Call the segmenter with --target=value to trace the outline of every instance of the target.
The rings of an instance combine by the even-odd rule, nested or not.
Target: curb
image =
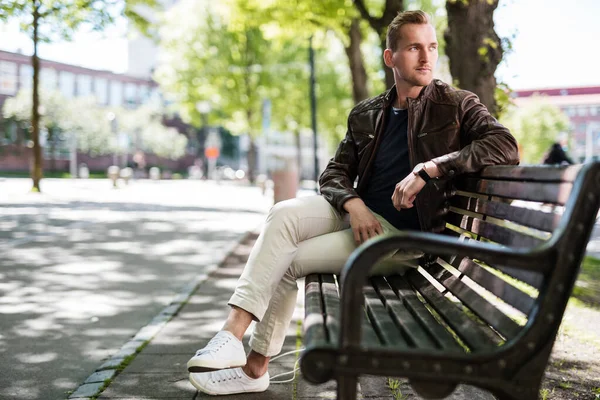
[[[203,273],[199,275],[189,283],[185,285],[169,304],[145,326],[141,329],[113,355],[101,365],[77,388],[69,395],[68,399],[94,399],[110,385],[110,380],[114,379],[142,350],[153,338],[180,310],[203,282],[207,280],[210,275],[222,265],[227,257],[245,240],[257,229],[253,229],[242,234],[228,246],[224,249],[222,259],[217,263],[208,265]]]

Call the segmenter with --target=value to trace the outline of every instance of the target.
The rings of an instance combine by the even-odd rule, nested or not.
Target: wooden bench
[[[540,385],[566,305],[572,291],[600,205],[600,162],[566,167],[529,166],[521,167],[488,167],[479,174],[457,178],[447,200],[439,210],[446,224],[443,234],[408,232],[375,238],[358,248],[345,265],[340,278],[332,275],[311,275],[306,278],[305,320],[304,339],[306,349],[301,358],[301,370],[306,380],[317,384],[336,378],[338,399],[356,399],[358,376],[362,374],[407,377],[414,391],[426,398],[443,398],[451,394],[459,382],[487,389],[500,399],[530,400],[539,398]],[[383,256],[393,250],[417,248],[429,255],[421,259],[419,268],[411,269],[402,276],[368,277],[370,268]]]

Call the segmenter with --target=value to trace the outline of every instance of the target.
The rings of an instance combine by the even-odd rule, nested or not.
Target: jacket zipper
[[[415,152],[414,142],[413,138],[414,134],[412,130],[411,118],[414,112],[414,100],[410,98],[407,98],[408,108],[407,135],[408,139],[409,155],[409,162],[411,170],[412,171],[416,165],[415,160],[416,155],[414,154]],[[418,195],[415,201],[415,205],[420,226],[421,227],[421,231],[425,231],[425,229],[422,217],[421,208],[420,203]]]
[[[356,188],[359,195],[366,177],[367,177],[374,159],[380,143],[381,133],[385,128],[386,122],[386,114],[387,104],[385,100],[382,108],[382,112],[379,116],[376,122],[376,128],[379,126],[379,129],[375,130],[374,134],[375,134],[373,149],[368,160],[363,173]]]

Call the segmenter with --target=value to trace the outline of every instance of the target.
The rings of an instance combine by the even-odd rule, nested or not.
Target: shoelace
[[[223,345],[229,342],[230,338],[226,336],[214,336],[209,342],[206,347],[202,348],[197,351],[196,356],[198,356],[205,353],[213,353],[220,349]]]
[[[212,381],[213,383],[218,382],[222,382],[226,381],[239,379],[243,377],[241,370],[241,368],[232,368],[234,369],[229,369],[221,370],[217,372],[214,372],[212,376]],[[221,375],[220,378],[215,381],[215,377],[219,376],[217,375]]]

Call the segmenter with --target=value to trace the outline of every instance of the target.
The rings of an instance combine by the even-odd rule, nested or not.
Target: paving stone
[[[102,394],[99,398],[103,399],[116,398],[140,398],[147,397],[155,399],[172,398],[179,398],[192,399],[197,390],[188,382],[188,373],[184,370],[177,374],[171,373],[129,373],[126,368],[111,384]]]
[[[124,360],[124,358],[113,357],[103,363],[97,370],[99,371],[109,369],[114,369],[118,367]]]
[[[118,352],[113,355],[113,357],[118,358],[125,358],[131,355],[136,353],[138,348],[144,344],[144,341],[140,341],[134,340],[136,341],[131,341],[125,344]]]
[[[96,395],[104,385],[102,381],[97,383],[92,383],[81,385],[74,393],[69,396],[69,399],[80,398],[88,398]]]
[[[92,383],[103,382],[107,379],[112,379],[114,375],[118,372],[114,369],[108,369],[110,370],[105,370],[96,372],[88,377],[84,383]]]

